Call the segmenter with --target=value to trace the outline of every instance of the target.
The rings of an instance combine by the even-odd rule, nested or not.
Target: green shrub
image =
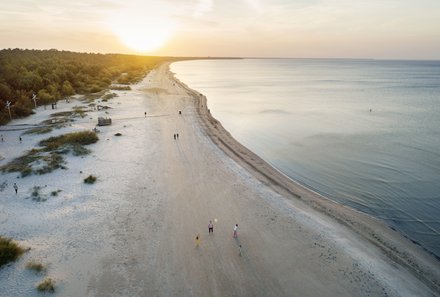
[[[18,259],[25,251],[25,250],[13,241],[11,239],[4,237],[0,236],[0,267],[12,261],[14,261]]]
[[[95,176],[91,175],[88,176],[88,177],[84,179],[84,183],[89,184],[94,184],[96,182],[97,178]]]
[[[38,291],[43,292],[55,292],[55,282],[54,280],[50,278],[46,278],[40,283],[39,283],[37,287]]]

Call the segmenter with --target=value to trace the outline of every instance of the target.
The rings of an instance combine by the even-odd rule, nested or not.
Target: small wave
[[[268,109],[266,110],[260,111],[260,114],[270,114],[268,113],[273,114],[289,114],[291,113],[283,110],[277,109]]]

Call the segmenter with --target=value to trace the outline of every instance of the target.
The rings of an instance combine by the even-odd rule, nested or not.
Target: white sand
[[[111,110],[89,112],[85,119],[78,119],[69,127],[43,135],[24,135],[22,143],[17,140],[21,131],[1,131],[6,141],[0,144],[1,166],[37,144],[39,140],[67,132],[93,128],[99,116],[106,115],[112,118],[114,125],[100,128],[99,142],[88,147],[94,152],[84,158],[69,156],[67,162],[68,170],[59,170],[46,175],[17,178],[17,174],[0,174],[0,184],[8,183],[0,192],[0,234],[15,238],[23,245],[32,248],[19,261],[0,269],[0,296],[39,296],[34,285],[45,278],[24,268],[29,260],[36,259],[48,266],[46,275],[58,281],[56,295],[65,296],[439,296],[439,263],[416,246],[373,219],[337,205],[291,182],[233,140],[207,112],[205,99],[174,79],[165,64],[149,74],[133,91],[114,91],[120,95],[104,104],[111,106]],[[22,123],[37,123],[47,118],[53,110],[39,108],[37,114],[2,127],[9,130]],[[37,203],[29,198],[33,186],[42,186],[49,200]],[[82,180],[90,174],[98,175],[98,183],[86,186]],[[74,100],[69,103],[60,103],[57,112],[82,104]],[[232,239],[232,228],[239,223],[239,239]],[[214,234],[208,235],[208,222],[215,219]],[[20,186],[16,196],[12,188],[14,181]],[[62,190],[56,198],[48,194],[53,190]],[[202,243],[196,248],[195,237],[199,233]],[[179,140],[173,140],[173,133],[179,133]],[[242,245],[242,256],[238,252],[238,245]],[[119,138],[113,135],[118,132],[123,133]]]

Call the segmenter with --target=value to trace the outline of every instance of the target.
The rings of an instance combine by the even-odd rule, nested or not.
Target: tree
[[[3,101],[10,100],[12,92],[11,93],[11,89],[7,84],[1,83],[0,84],[0,99],[5,100]]]
[[[74,94],[75,92],[70,82],[66,80],[63,84],[61,90],[61,94],[64,96],[70,96]]]
[[[40,89],[42,90],[38,91],[38,97],[41,103],[45,105],[45,104],[49,104],[49,103],[53,102],[53,96],[45,89]]]

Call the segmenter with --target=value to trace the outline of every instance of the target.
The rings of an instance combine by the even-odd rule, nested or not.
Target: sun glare
[[[117,20],[113,19],[111,23],[112,30],[125,45],[138,52],[150,52],[160,48],[171,38],[173,31],[173,24],[165,19],[151,18],[145,18],[144,20],[134,19],[136,20],[131,19],[127,16],[126,18],[121,18]]]

